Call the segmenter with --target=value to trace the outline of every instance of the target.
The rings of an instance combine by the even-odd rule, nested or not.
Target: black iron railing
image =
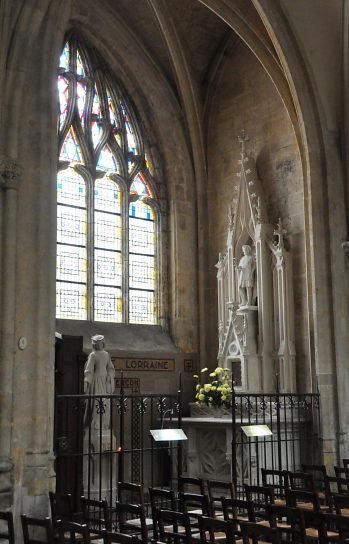
[[[142,484],[145,490],[150,486],[170,487],[182,472],[182,443],[155,442],[150,435],[150,430],[168,426],[182,428],[181,392],[175,395],[152,394],[144,395],[124,391],[122,387],[119,394],[99,396],[89,395],[57,395],[55,401],[55,431],[54,444],[56,460],[57,492],[72,493],[77,510],[81,494],[91,498],[106,499],[111,506],[115,503],[118,481],[128,481]],[[295,471],[301,468],[301,463],[319,464],[321,459],[319,394],[256,394],[234,393],[231,411],[231,424],[228,417],[227,425],[231,432],[231,467],[231,476],[237,490],[242,489],[244,483],[261,484],[261,468],[289,470]],[[242,428],[256,425],[266,425],[272,434],[261,436],[247,436]],[[202,476],[199,472],[191,476]]]
[[[242,488],[244,483],[261,484],[261,468],[296,471],[300,469],[302,463],[315,464],[320,464],[321,450],[319,394],[254,394],[234,393],[232,408],[232,477],[237,489]],[[243,429],[247,426],[260,426],[267,426],[272,434],[263,436],[263,429],[261,430],[262,436],[247,436]]]
[[[79,499],[82,494],[90,498],[105,499],[112,505],[116,501],[117,482],[126,481],[142,484],[146,488],[150,486],[169,486],[172,480],[179,477],[182,462],[180,441],[174,444],[167,442],[155,442],[150,433],[150,429],[160,429],[165,423],[177,428],[181,428],[181,394],[171,395],[126,393],[121,389],[120,394],[106,395],[57,395],[55,401],[55,433],[54,440],[56,477],[57,481],[56,486],[57,492],[73,494],[75,507],[79,509]]]

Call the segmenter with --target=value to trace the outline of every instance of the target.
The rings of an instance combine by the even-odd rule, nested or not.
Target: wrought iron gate
[[[260,484],[261,468],[296,471],[300,469],[302,463],[313,464],[321,464],[321,451],[319,394],[253,394],[235,393],[232,405],[232,477],[237,489],[241,489],[244,483]],[[270,430],[272,434],[268,435],[247,436],[244,431],[245,426],[260,426],[265,424]]]

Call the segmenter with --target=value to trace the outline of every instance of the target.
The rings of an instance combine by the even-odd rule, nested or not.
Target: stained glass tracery
[[[103,62],[89,53],[88,49],[74,34],[65,43],[61,54],[57,80],[59,108],[58,126],[60,143],[59,158],[64,164],[64,170],[59,171],[57,182],[57,317],[71,319],[89,319],[101,321],[155,324],[157,320],[156,287],[157,270],[156,259],[156,225],[157,217],[152,204],[155,197],[153,189],[150,184],[152,163],[149,154],[144,154],[144,146],[135,117],[118,85],[114,85],[109,74],[101,69]]]

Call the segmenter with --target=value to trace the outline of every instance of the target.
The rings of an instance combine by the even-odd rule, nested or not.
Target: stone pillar
[[[12,475],[13,463],[11,456],[12,421],[13,413],[12,407],[14,355],[15,351],[16,264],[17,224],[17,192],[21,169],[15,162],[7,158],[0,158],[0,184],[2,205],[1,228],[1,259],[2,267],[0,325],[0,431],[1,438],[0,443],[0,509],[8,508],[12,503]]]
[[[279,340],[278,353],[280,385],[281,392],[296,392],[295,357],[293,315],[294,317],[293,303],[293,294],[291,278],[292,278],[291,261],[291,256],[279,247],[276,252],[277,294],[278,292],[278,334]]]
[[[275,374],[273,356],[273,297],[271,277],[270,249],[267,246],[267,240],[270,238],[271,228],[270,224],[258,223],[256,226],[256,233],[255,245],[256,249],[257,283],[258,311],[258,353],[262,359],[262,375],[261,390],[265,392],[273,392],[275,384]]]

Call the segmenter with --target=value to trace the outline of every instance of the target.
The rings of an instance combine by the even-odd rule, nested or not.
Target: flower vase
[[[222,411],[220,407],[216,406],[211,406],[212,412],[213,417],[216,418],[221,418],[222,416]]]

